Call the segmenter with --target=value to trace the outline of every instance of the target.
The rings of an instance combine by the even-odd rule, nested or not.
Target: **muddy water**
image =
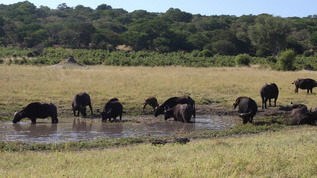
[[[59,142],[83,140],[102,138],[116,138],[127,137],[150,136],[157,136],[176,135],[194,131],[211,130],[221,130],[229,128],[236,124],[237,120],[229,117],[230,116],[216,116],[200,115],[191,123],[186,123],[170,121],[166,121],[149,116],[145,117],[127,117],[123,118],[123,122],[103,123],[98,119],[70,118],[60,118],[58,124],[52,124],[50,119],[46,119],[44,120],[38,119],[36,124],[30,124],[30,120],[26,119],[17,124],[12,124],[12,122],[0,122],[0,139],[4,141],[18,141],[42,143],[49,142]]]

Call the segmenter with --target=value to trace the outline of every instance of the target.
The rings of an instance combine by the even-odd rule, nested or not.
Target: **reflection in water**
[[[33,137],[39,137],[39,136],[43,137],[47,137],[54,133],[56,133],[57,129],[57,124],[44,125],[40,124],[22,124],[24,125],[18,124],[13,124],[14,131],[17,133],[20,133],[26,135],[24,136]]]
[[[28,122],[22,122],[18,124],[11,124],[13,122],[1,123],[0,132],[0,139],[7,141],[43,142],[56,142],[71,141],[92,139],[101,138],[117,138],[126,137],[149,136],[156,136],[177,135],[200,130],[222,130],[231,127],[236,124],[235,120],[227,116],[223,117],[215,116],[197,116],[195,120],[190,123],[176,122],[170,120],[166,121],[151,116],[146,117],[126,117],[125,120],[137,120],[141,122],[101,122],[100,119],[67,118],[62,118],[58,124],[52,124],[49,119],[43,122],[35,124],[31,124]]]
[[[73,123],[72,128],[73,132],[87,132],[91,131],[92,127],[92,122],[90,122],[89,125],[86,121],[88,120],[84,119],[82,119],[76,118],[78,119],[73,119]],[[88,121],[89,122],[89,119]]]

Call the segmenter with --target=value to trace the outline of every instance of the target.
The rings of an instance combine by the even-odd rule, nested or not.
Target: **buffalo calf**
[[[45,103],[33,102],[35,103],[31,103],[28,105],[22,110],[18,112],[15,112],[14,116],[13,123],[16,123],[20,121],[21,119],[26,118],[30,118],[32,122],[32,124],[35,124],[36,122],[36,118],[44,118],[51,117],[52,121],[52,123],[58,123],[57,112],[57,108],[54,104],[50,103]]]
[[[146,106],[149,105],[154,108],[153,109],[155,112],[155,108],[159,105],[156,98],[154,97],[149,97],[145,99],[145,102],[143,108],[143,113],[144,111]]]

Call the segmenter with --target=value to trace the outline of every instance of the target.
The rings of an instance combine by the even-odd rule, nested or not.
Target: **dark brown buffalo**
[[[178,104],[187,104],[191,105],[191,106],[193,110],[193,115],[195,119],[195,102],[191,97],[187,96],[188,97],[174,97],[170,98],[167,100],[161,105],[156,107],[155,110],[155,117],[156,117],[161,114],[164,114],[164,110],[165,111],[168,109],[172,108]]]
[[[32,124],[35,124],[36,122],[36,118],[44,118],[51,117],[52,121],[52,123],[58,123],[57,112],[57,108],[54,104],[50,103],[45,103],[33,102],[35,103],[31,103],[28,105],[22,110],[18,112],[15,112],[14,116],[13,123],[16,123],[20,121],[21,119],[26,118],[30,118],[32,122]]]
[[[102,121],[107,121],[108,118],[110,122],[112,117],[114,120],[114,122],[119,115],[121,121],[122,117],[123,109],[123,107],[122,105],[117,98],[112,98],[114,99],[109,100],[105,105],[102,111],[100,112],[98,108],[97,113],[98,111],[101,115],[102,117]]]
[[[159,105],[156,98],[154,97],[149,97],[145,99],[145,102],[143,108],[143,113],[144,111],[146,106],[149,105],[154,108],[153,109],[155,112],[155,108]]]
[[[192,106],[189,104],[178,104],[172,108],[166,110],[164,114],[165,116],[165,120],[169,119],[169,118],[173,117],[175,121],[179,121],[186,122],[186,123],[190,122],[193,111]]]
[[[238,97],[233,105],[234,106],[234,110],[238,105],[239,107],[239,118],[240,116],[243,120],[243,124],[245,124],[249,122],[252,123],[253,118],[256,114],[258,109],[256,102],[252,99],[248,97]]]
[[[295,93],[298,93],[298,88],[303,89],[307,89],[307,94],[309,94],[309,90],[311,94],[312,93],[312,89],[317,86],[317,82],[314,80],[309,78],[303,79],[299,78],[292,83],[293,84],[295,84]]]
[[[261,96],[262,100],[262,109],[264,109],[264,105],[267,110],[267,100],[269,100],[269,106],[271,106],[271,99],[274,99],[274,107],[276,107],[276,101],[278,97],[279,93],[279,90],[276,84],[274,83],[270,83],[272,84],[267,84],[262,87],[260,91]]]
[[[93,112],[90,97],[87,93],[83,92],[82,93],[76,94],[73,99],[72,104],[72,108],[74,116],[77,116],[79,117],[79,113],[81,113],[85,118],[87,115],[86,110],[86,106],[89,106],[91,113],[92,116],[93,114]],[[76,115],[76,111],[78,111],[77,114],[78,115]]]
[[[295,104],[292,106],[292,110],[291,113],[292,119],[291,124],[294,125],[301,125],[303,124],[316,125],[317,117],[317,110],[313,111],[311,110],[313,109],[308,110],[306,105],[302,104]]]

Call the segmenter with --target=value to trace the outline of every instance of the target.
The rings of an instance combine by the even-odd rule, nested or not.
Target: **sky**
[[[113,8],[121,8],[129,12],[132,12],[136,10],[145,10],[149,12],[161,12],[165,13],[169,8],[177,8],[183,11],[193,14],[199,14],[208,16],[213,15],[233,15],[239,17],[243,15],[258,15],[264,13],[270,14],[274,16],[289,17],[306,17],[310,15],[317,15],[317,0],[158,0],[108,0],[94,0],[90,1],[84,0],[52,0],[48,1],[40,0],[27,0],[39,8],[41,5],[46,6],[52,9],[56,9],[59,4],[66,3],[68,7],[75,7],[78,5],[82,5],[94,9],[101,4],[105,4],[109,5]],[[6,5],[24,1],[22,0],[1,0],[0,3]]]

